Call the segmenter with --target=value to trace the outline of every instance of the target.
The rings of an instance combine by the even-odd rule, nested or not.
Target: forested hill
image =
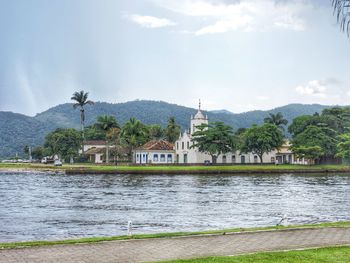
[[[70,127],[79,128],[80,119],[79,110],[74,110],[71,103],[56,106],[33,117],[17,114],[10,112],[0,112],[0,158],[10,157],[15,155],[17,151],[21,156],[24,145],[30,145],[35,146],[43,143],[44,138],[47,133],[59,127]],[[160,124],[165,126],[169,117],[174,116],[183,129],[187,129],[189,125],[190,116],[196,113],[197,109],[156,101],[132,101],[130,102],[114,104],[101,102],[97,102],[95,105],[86,107],[86,119],[87,125],[91,124],[96,121],[97,116],[108,114],[115,115],[119,123],[122,124],[132,117],[139,119],[146,124]],[[224,110],[207,112],[210,121],[222,121],[236,128],[244,127],[248,127],[255,123],[258,124],[262,123],[264,118],[270,113],[282,112],[286,119],[290,121],[297,116],[307,114],[312,114],[316,112],[320,112],[328,106],[313,104],[314,105],[291,104],[286,106],[281,107],[268,111],[253,111],[244,113],[236,114]]]

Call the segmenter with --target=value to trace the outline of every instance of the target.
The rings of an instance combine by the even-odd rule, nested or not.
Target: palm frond
[[[332,4],[334,9],[334,15],[335,15],[340,26],[341,31],[345,32],[350,39],[350,0],[332,0]]]

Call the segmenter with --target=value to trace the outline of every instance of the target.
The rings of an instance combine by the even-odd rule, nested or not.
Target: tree
[[[284,131],[284,126],[288,124],[288,120],[284,118],[281,112],[276,113],[278,114],[269,113],[269,117],[264,118],[264,122],[267,123],[273,124],[275,125],[283,131]]]
[[[127,148],[128,146],[129,157],[131,157],[133,149],[136,147],[140,146],[145,143],[148,139],[148,132],[146,126],[140,121],[134,118],[132,118],[127,122],[126,122],[122,129],[121,133],[121,137],[122,143],[126,145]]]
[[[111,115],[102,115],[97,118],[97,122],[95,125],[96,128],[104,132],[105,136],[104,135],[106,142],[106,163],[109,163],[109,142],[108,137],[107,135],[110,130],[114,128],[120,129],[120,127],[115,117]]]
[[[120,128],[120,127],[115,117],[111,115],[104,115],[97,117],[97,121],[95,125],[96,128],[101,130],[105,132],[106,134],[110,129],[115,128]]]
[[[193,133],[193,140],[194,144],[190,148],[198,148],[199,151],[209,154],[212,158],[212,163],[215,164],[218,156],[220,155],[234,150],[234,134],[231,126],[226,125],[222,122],[216,122],[209,124],[202,124],[196,127],[198,130]]]
[[[158,140],[164,138],[164,134],[165,132],[161,125],[155,124],[153,125],[151,125],[147,126],[149,137],[149,139],[153,139]]]
[[[263,155],[281,147],[284,142],[284,137],[281,131],[278,127],[273,124],[265,123],[264,125],[260,126],[255,125],[245,131],[243,135],[243,140],[241,148],[241,152],[247,153],[250,152],[257,155],[260,159],[260,162],[263,163]]]
[[[340,25],[341,30],[344,32],[346,32],[347,36],[350,37],[350,0],[332,0],[332,4],[334,8],[334,13],[336,14],[337,20]]]
[[[113,156],[114,162],[115,164],[116,162],[116,158],[118,155],[118,147],[120,144],[120,136],[121,130],[119,127],[116,127],[109,129],[106,135],[107,144],[107,150],[110,142],[113,146],[114,144],[114,148],[112,148],[111,155]]]
[[[324,156],[333,158],[336,154],[337,146],[338,142],[337,137],[337,132],[330,128],[320,126],[310,125],[305,128],[305,130],[298,134],[293,138],[292,143],[292,147],[293,153],[300,148],[304,147],[315,147],[317,146],[321,148]]]
[[[89,100],[88,99],[88,92],[84,92],[83,90],[79,92],[75,92],[71,98],[71,100],[75,101],[76,103],[73,104],[73,108],[76,109],[78,106],[80,109],[80,113],[81,129],[83,141],[85,139],[84,136],[85,116],[85,106],[88,105],[93,105],[94,103],[93,101]],[[82,144],[82,149],[84,155],[84,148]]]
[[[79,149],[81,145],[82,139],[81,133],[74,129],[57,129],[46,136],[44,146],[47,148],[50,155],[59,155],[62,159],[66,160],[70,159],[72,161],[73,157],[77,157]]]
[[[299,146],[293,148],[293,153],[296,154],[297,157],[301,159],[304,158],[308,160],[311,160],[313,163],[324,155],[324,153],[323,149],[319,146]]]
[[[45,153],[45,149],[42,147],[41,146],[33,148],[32,153],[32,157],[35,159],[39,160],[43,158]]]
[[[171,117],[168,119],[168,123],[166,128],[165,131],[166,138],[168,142],[174,143],[179,137],[181,131],[181,127],[176,122],[175,117]]]
[[[346,133],[345,133],[339,136],[340,141],[337,145],[337,154],[336,154],[338,157],[345,158],[349,159],[350,157],[350,132]]]

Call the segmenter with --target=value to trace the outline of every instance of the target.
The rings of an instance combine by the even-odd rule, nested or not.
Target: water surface
[[[33,172],[0,172],[0,242],[31,240],[47,240],[82,237],[122,235],[126,233],[127,221],[132,220],[135,233],[144,233],[186,231],[275,225],[285,213],[288,217],[290,223],[296,224],[346,220],[350,220],[350,175],[251,175],[245,176],[209,175],[71,175]]]

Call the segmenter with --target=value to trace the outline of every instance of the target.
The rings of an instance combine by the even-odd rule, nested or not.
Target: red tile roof
[[[164,150],[169,151],[174,150],[174,144],[171,143],[167,141],[163,140],[153,140],[148,142],[142,146],[136,149],[139,150]]]

